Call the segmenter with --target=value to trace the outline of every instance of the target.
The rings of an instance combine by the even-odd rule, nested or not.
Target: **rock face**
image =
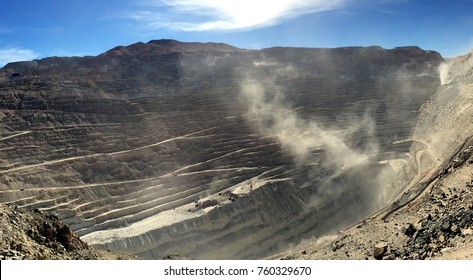
[[[30,211],[26,209],[19,209],[6,205],[0,204],[0,222],[1,230],[0,249],[0,260],[43,259],[136,259],[136,257],[129,255],[98,251],[92,249],[85,243],[65,224],[58,220],[56,216],[49,214],[42,213],[37,209]]]
[[[378,208],[395,195],[413,178],[430,171],[429,165],[420,164],[432,161],[422,142],[412,140],[414,125],[420,108],[439,86],[437,68],[442,60],[438,53],[409,46],[387,50],[378,47],[325,49],[279,48],[244,50],[221,44],[183,43],[171,40],[158,40],[113,49],[96,57],[48,58],[32,62],[10,63],[0,71],[0,202],[12,203],[21,208],[35,208],[54,213],[89,243],[109,249],[129,251],[146,258],[160,258],[167,255],[182,255],[194,258],[258,258],[277,252],[306,237],[326,233],[353,222]]]

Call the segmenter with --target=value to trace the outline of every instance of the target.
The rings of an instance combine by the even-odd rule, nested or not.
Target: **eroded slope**
[[[275,48],[258,51],[241,50],[226,45],[187,43],[162,40],[113,49],[97,57],[73,58],[54,58],[6,65],[1,78],[0,200],[24,207],[52,211],[90,243],[117,250],[127,250],[148,258],[158,258],[167,254],[180,254],[195,258],[255,258],[279,251],[307,236],[318,235],[351,222],[374,210],[395,194],[412,178],[423,173],[418,168],[421,158],[411,148],[423,145],[412,140],[412,130],[419,108],[432,95],[439,83],[436,69],[442,58],[436,53],[410,47],[385,50],[378,47],[326,49]]]
[[[472,259],[473,233],[473,105],[473,55],[469,54],[451,60],[441,65],[440,70],[442,84],[427,102],[423,105],[416,122],[413,138],[424,144],[424,148],[412,147],[413,151],[422,152],[421,156],[424,167],[423,178],[408,185],[405,190],[392,205],[352,227],[345,229],[337,234],[302,244],[295,252],[284,258],[313,259],[367,259],[375,257],[375,246],[385,249],[376,257],[386,259]]]

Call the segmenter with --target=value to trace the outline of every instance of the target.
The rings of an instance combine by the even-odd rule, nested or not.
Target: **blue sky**
[[[424,49],[439,51],[445,58],[465,53],[473,49],[473,0],[191,0],[25,0],[21,1],[3,0],[0,4],[0,67],[9,61],[28,60],[52,56],[97,55],[118,45],[128,45],[139,41],[146,42],[153,39],[176,39],[181,41],[222,42],[242,48],[256,49],[275,46],[318,47],[362,46],[377,45],[387,48],[409,45],[417,45]]]

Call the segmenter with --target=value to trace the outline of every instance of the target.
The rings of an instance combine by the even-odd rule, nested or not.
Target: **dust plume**
[[[439,75],[441,83],[441,85],[445,85],[450,83],[451,80],[450,77],[449,73],[450,69],[450,63],[446,62],[442,62],[438,68]]]
[[[351,115],[351,120],[343,122],[343,127],[334,127],[324,122],[305,115],[291,104],[286,97],[291,95],[286,87],[276,84],[273,78],[254,79],[259,75],[254,75],[243,80],[241,84],[241,97],[247,108],[247,121],[261,136],[274,138],[280,145],[282,150],[293,159],[294,166],[290,167],[300,171],[307,170],[304,176],[300,175],[293,183],[294,187],[304,189],[305,208],[303,212],[314,220],[318,220],[317,227],[310,229],[313,235],[325,234],[327,230],[339,229],[350,224],[373,211],[378,207],[380,202],[379,197],[386,182],[392,179],[375,159],[379,150],[375,135],[376,125],[370,111],[361,112]]]
[[[263,82],[248,78],[243,81],[241,87],[241,95],[248,108],[248,119],[258,132],[265,136],[275,137],[280,144],[283,150],[287,151],[299,166],[311,162],[311,155],[316,151],[323,151],[326,157],[323,163],[326,167],[338,169],[348,169],[356,165],[367,163],[368,159],[376,154],[378,150],[377,145],[370,144],[356,149],[349,146],[350,136],[361,131],[373,137],[375,122],[366,112],[361,118],[356,119],[348,126],[344,128],[329,128],[314,120],[305,119],[298,114],[296,109],[290,107],[289,103],[285,98],[282,88],[267,80]]]

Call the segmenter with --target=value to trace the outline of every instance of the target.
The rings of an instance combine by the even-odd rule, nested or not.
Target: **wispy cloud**
[[[0,67],[2,67],[8,63],[10,62],[21,61],[26,61],[34,59],[38,57],[40,55],[31,50],[15,48],[10,48],[8,49],[0,49]]]
[[[145,22],[148,26],[158,28],[165,27],[187,31],[232,30],[241,30],[258,28],[275,25],[287,20],[300,16],[325,11],[334,10],[344,6],[353,0],[240,0],[236,1],[226,0],[158,0],[152,1],[148,0],[146,3],[153,9],[158,9],[158,12],[149,10],[136,12],[130,18]]]
[[[7,34],[12,32],[12,30],[8,28],[2,27],[0,25],[0,34]]]

